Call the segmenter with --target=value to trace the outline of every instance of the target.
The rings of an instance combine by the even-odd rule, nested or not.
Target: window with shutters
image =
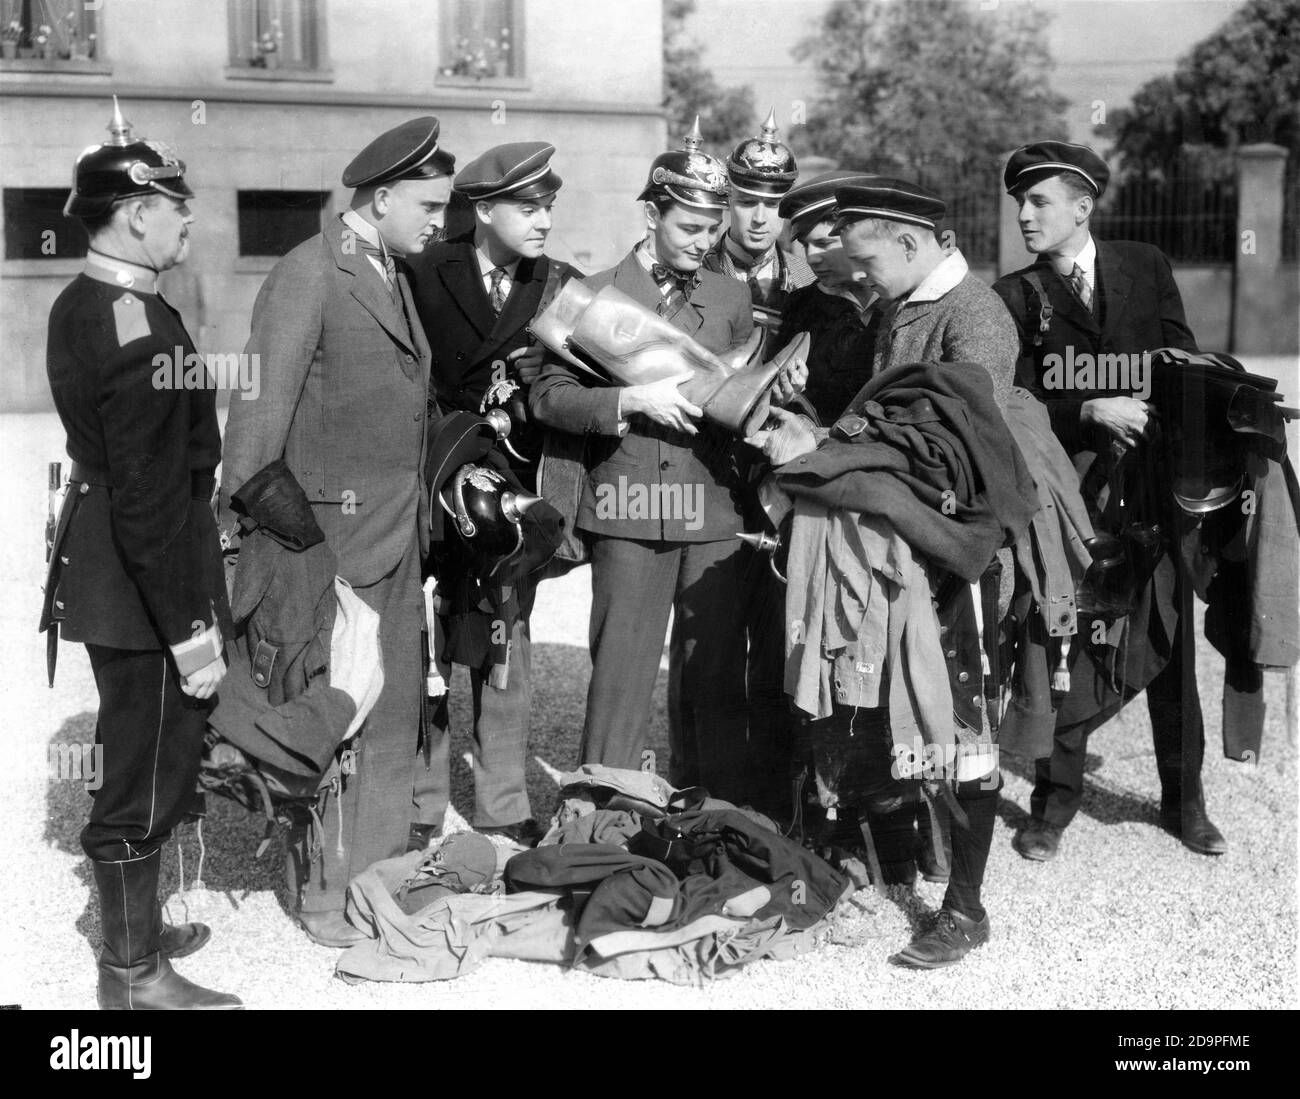
[[[101,22],[103,3],[89,0],[0,0],[0,66],[7,71],[43,71],[110,72],[104,57]]]

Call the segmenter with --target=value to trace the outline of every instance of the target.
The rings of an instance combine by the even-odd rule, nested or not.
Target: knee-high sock
[[[968,817],[968,827],[963,827],[956,821],[952,821],[952,865],[944,905],[974,920],[982,920],[986,914],[981,902],[980,891],[992,841],[1001,781],[999,774],[997,784],[985,789],[988,780],[976,780],[958,785],[957,800]]]

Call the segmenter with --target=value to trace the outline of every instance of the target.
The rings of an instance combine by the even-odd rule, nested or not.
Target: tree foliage
[[[1135,173],[1167,171],[1190,156],[1229,173],[1237,146],[1258,142],[1274,142],[1290,150],[1292,164],[1300,157],[1300,0],[1249,0],[1220,27],[1179,61],[1173,74],[1151,79],[1134,94],[1132,108],[1112,112],[1109,123],[1096,131],[1115,137],[1124,170]]]
[[[700,117],[701,130],[707,146],[722,147],[734,143],[755,132],[757,125],[752,90],[748,85],[722,88],[703,61],[704,48],[687,34],[686,21],[696,8],[696,0],[663,0],[664,82],[664,112],[668,125],[670,142],[675,147],[681,136],[688,132],[696,115]]]
[[[794,47],[795,58],[814,62],[822,91],[800,143],[847,166],[920,178],[950,176],[962,164],[980,174],[996,170],[1000,155],[1030,140],[1066,137],[1065,99],[1050,90],[1048,74],[1051,61],[1044,33],[1048,15],[1031,5],[1009,5],[987,10],[961,0],[910,0],[906,3],[888,3],[883,0],[836,0],[825,13],[819,31]]]

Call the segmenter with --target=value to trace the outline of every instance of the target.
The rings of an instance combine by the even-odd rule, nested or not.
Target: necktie
[[[358,243],[363,253],[379,261],[383,269],[383,279],[388,290],[400,307],[400,301],[396,278],[396,266],[392,253],[361,239]]]
[[[490,299],[491,308],[495,314],[499,315],[504,307],[506,296],[503,287],[503,281],[506,275],[505,268],[497,266],[493,268],[490,273],[491,278]]]
[[[1092,292],[1088,284],[1083,271],[1076,262],[1067,279],[1073,290],[1086,309],[1091,311],[1092,305]]]
[[[665,299],[657,311],[663,316],[670,316],[676,313],[698,283],[698,274],[694,272],[690,273],[683,273],[659,263],[654,263],[651,270],[652,277],[665,294]]]

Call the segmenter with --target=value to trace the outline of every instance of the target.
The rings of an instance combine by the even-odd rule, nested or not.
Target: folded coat
[[[779,486],[793,496],[809,499],[827,507],[886,517],[916,554],[970,582],[979,578],[1001,546],[1012,544],[1029,524],[1037,507],[1038,492],[993,397],[993,384],[986,371],[967,363],[908,363],[886,370],[867,383],[818,448],[775,469]]]

